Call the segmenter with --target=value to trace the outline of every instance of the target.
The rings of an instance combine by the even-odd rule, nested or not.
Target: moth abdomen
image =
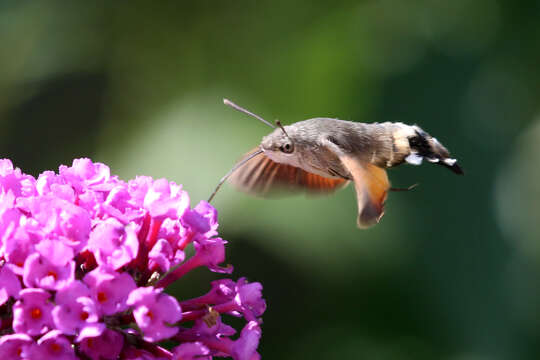
[[[420,165],[424,159],[432,163],[436,163],[446,167],[458,174],[463,174],[462,170],[455,159],[451,158],[448,150],[435,138],[416,125],[407,125],[403,123],[395,123],[387,122],[385,123],[369,124],[365,129],[369,132],[371,140],[367,156],[369,162],[380,167],[387,168],[393,167],[401,164],[405,162],[416,165]]]
[[[393,167],[402,164],[411,153],[411,148],[409,142],[409,138],[415,135],[415,131],[411,126],[401,123],[396,123],[387,122],[379,124],[373,124],[371,128],[373,141],[372,140],[373,147],[371,150],[371,155],[370,162],[380,167],[387,168]]]

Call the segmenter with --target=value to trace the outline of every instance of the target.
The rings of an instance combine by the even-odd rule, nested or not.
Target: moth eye
[[[286,143],[280,147],[280,150],[285,153],[292,153],[294,150],[293,144],[291,143]]]

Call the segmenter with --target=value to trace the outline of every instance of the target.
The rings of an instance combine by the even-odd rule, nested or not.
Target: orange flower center
[[[60,352],[62,348],[61,347],[60,345],[56,343],[52,343],[50,346],[50,349],[54,352]]]
[[[105,293],[103,292],[99,292],[97,295],[97,300],[101,303],[105,303],[103,302],[107,301],[107,297]]]
[[[56,281],[58,278],[58,277],[57,273],[53,271],[49,271],[47,274],[47,276],[52,276]]]
[[[34,319],[38,319],[42,317],[42,312],[40,308],[32,308],[30,312],[30,316]]]
[[[83,319],[83,321],[87,319],[89,316],[88,312],[84,311],[82,313],[81,311],[80,317],[82,321]]]

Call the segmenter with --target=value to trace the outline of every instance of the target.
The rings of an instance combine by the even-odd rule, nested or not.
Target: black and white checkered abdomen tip
[[[439,163],[444,166],[446,167],[455,173],[459,175],[464,175],[464,172],[461,167],[457,164],[457,159],[447,158],[446,159],[442,159]]]

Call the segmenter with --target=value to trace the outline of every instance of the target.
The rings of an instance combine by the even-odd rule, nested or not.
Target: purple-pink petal
[[[105,328],[104,324],[98,323],[99,319],[99,315],[98,308],[94,300],[90,298],[90,290],[81,281],[75,281],[57,292],[55,297],[56,305],[52,313],[53,319],[57,329],[61,330],[65,334],[74,335],[79,334],[79,338],[82,336],[98,336]]]
[[[0,359],[11,360],[28,359],[26,352],[28,347],[34,343],[32,338],[26,334],[12,334],[8,335],[0,336]]]
[[[70,261],[64,265],[55,265],[38,253],[34,253],[28,256],[24,264],[23,281],[27,287],[39,287],[50,290],[58,290],[65,286],[74,280],[75,261]]]
[[[132,223],[124,225],[115,218],[109,218],[97,224],[90,234],[90,238],[88,242],[88,247],[93,253],[99,265],[111,267],[116,270],[132,261],[137,256],[139,247],[139,241],[137,237],[137,228],[136,224]]]
[[[93,338],[101,336],[101,335],[106,329],[106,327],[104,323],[88,323],[83,327],[79,330],[78,335],[75,339],[76,340],[74,341],[78,343],[87,338]]]
[[[70,341],[66,337],[62,336],[61,332],[57,330],[52,330],[40,338],[37,343],[30,347],[28,359],[53,360],[78,360]]]
[[[71,167],[64,166],[60,166],[59,171],[60,175],[74,187],[77,192],[81,193],[88,189],[100,191],[105,191],[109,190],[115,186],[117,180],[110,177],[110,170],[106,165],[99,163],[92,163],[91,159],[84,158],[80,159],[75,159]]]
[[[92,297],[96,302],[101,312],[106,315],[111,315],[115,313],[124,311],[128,307],[126,303],[127,298],[131,291],[137,287],[132,277],[126,273],[120,273],[99,267],[85,275],[83,280],[89,287],[91,291]]]
[[[237,294],[234,299],[237,305],[239,305],[243,310],[244,315],[247,320],[254,320],[263,314],[266,308],[266,303],[262,297],[262,285],[257,282],[249,283],[243,278],[238,281],[239,285],[237,290]]]
[[[176,334],[179,328],[169,326],[181,320],[182,312],[180,306],[175,298],[169,295],[162,293],[162,289],[156,289],[152,287],[141,287],[131,292],[126,303],[133,308],[133,315],[139,327],[143,333],[145,340],[154,342],[168,338]]]
[[[202,342],[187,342],[183,343],[175,348],[173,354],[173,360],[211,360],[210,351]]]
[[[116,331],[109,329],[105,329],[103,333],[99,336],[93,337],[88,336],[83,338],[80,344],[80,349],[86,356],[92,360],[114,360],[118,358],[123,347],[124,341],[124,337]]]
[[[51,313],[54,305],[49,301],[50,295],[47,291],[35,288],[28,288],[20,291],[20,297],[13,307],[13,329],[18,333],[25,333],[29,335],[39,335],[46,332],[53,327],[53,323]]]
[[[250,321],[243,329],[241,333],[240,338],[236,340],[233,346],[231,355],[234,360],[250,360],[260,358],[256,351],[260,340],[261,334],[261,330],[259,324],[255,321]]]
[[[0,193],[5,193],[12,192],[16,196],[29,196],[35,194],[35,180],[32,176],[23,174],[19,168],[14,168],[10,160],[6,159],[0,159]]]
[[[10,297],[17,298],[21,290],[21,286],[20,282],[18,278],[12,270],[10,266],[5,265],[0,268],[0,306],[4,304]]]
[[[165,272],[169,270],[172,261],[179,262],[183,260],[183,258],[177,259],[176,258],[172,247],[168,241],[164,239],[158,239],[150,251],[148,255],[149,259],[149,268],[153,270],[154,269],[158,269],[163,272]],[[179,252],[183,255],[183,251]]]
[[[196,237],[194,244],[196,251],[195,257],[197,257],[199,262],[205,266],[207,266],[211,271],[221,273],[232,273],[232,267],[225,267],[219,266],[225,259],[225,249],[224,245],[227,243],[223,239],[219,238],[206,239],[201,237]]]
[[[224,303],[230,301],[235,297],[236,293],[236,282],[230,279],[222,279],[218,280],[211,281],[211,289],[208,293],[197,298],[189,299],[181,302],[181,305],[184,311],[189,310],[201,308],[205,305],[212,305]]]
[[[217,235],[217,230],[218,226],[217,219],[217,212],[215,208],[205,201],[201,201],[196,207],[191,210],[186,211],[182,217],[182,224],[187,227],[188,227],[194,232],[203,234],[209,238],[213,236]]]
[[[33,218],[37,221],[42,232],[52,238],[65,238],[64,242],[74,248],[77,252],[86,245],[91,226],[90,214],[84,209],[68,201],[54,196],[50,193],[44,196],[24,198],[19,201],[21,208],[31,213]]]
[[[48,260],[49,263],[54,266],[61,267],[65,266],[72,260],[74,256],[74,252],[72,248],[60,241],[54,240],[45,239],[35,245],[36,251],[40,254],[42,258]]]
[[[164,356],[158,356],[150,352],[143,349],[136,348],[132,346],[126,346],[123,350],[121,356],[121,360],[170,360],[171,354],[167,351],[163,349],[156,346],[156,349],[158,349],[162,352]]]
[[[155,218],[160,219],[169,218],[176,219],[182,215],[189,207],[189,198],[186,192],[181,190],[181,186],[175,184],[164,179],[159,179],[154,181],[152,185],[148,188],[148,192],[145,194],[144,201],[144,207],[149,210],[150,215]]]

